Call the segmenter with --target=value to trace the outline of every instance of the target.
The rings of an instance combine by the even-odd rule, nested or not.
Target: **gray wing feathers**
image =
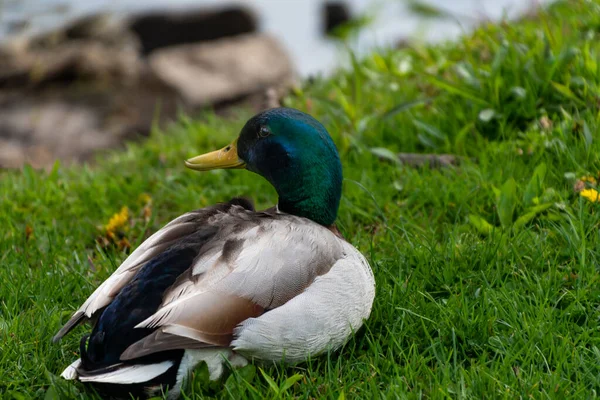
[[[100,285],[52,339],[55,343],[80,323],[89,318],[97,311],[107,306],[145,263],[169,247],[192,233],[205,223],[208,218],[215,214],[212,209],[208,208],[186,214],[177,218],[152,235],[137,248],[106,281]]]
[[[282,215],[274,219],[257,219],[257,227],[250,227],[236,234],[224,235],[219,234],[213,241],[220,243],[218,253],[207,252],[198,257],[193,267],[194,273],[166,293],[162,306],[155,314],[137,326],[151,328],[181,321],[190,309],[206,306],[213,298],[219,303],[228,298],[240,298],[248,300],[263,309],[270,309],[280,306],[304,290],[318,276],[325,274],[343,254],[343,250],[338,239],[328,230],[312,222],[287,215]],[[223,257],[224,243],[234,239],[243,245],[236,252],[237,258]],[[321,238],[318,244],[314,238]]]
[[[135,343],[126,349],[120,357],[123,361],[134,359],[157,352],[184,348],[187,349],[195,349],[211,347],[213,346],[210,344],[199,342],[198,340],[163,332],[160,328],[143,339]]]
[[[287,215],[281,215],[276,218],[256,219],[256,226],[245,225],[244,229],[218,234],[210,245],[208,250],[195,260],[192,274],[188,274],[166,293],[163,304],[155,314],[141,323],[135,328],[157,328],[161,332],[194,339],[205,344],[226,347],[230,345],[235,328],[243,321],[260,316],[267,310],[280,306],[304,291],[317,277],[326,273],[344,253],[343,247],[333,233],[317,224]],[[158,340],[151,335],[130,347],[123,355],[129,359],[171,348],[170,344]],[[233,221],[224,220],[227,226],[234,226]]]

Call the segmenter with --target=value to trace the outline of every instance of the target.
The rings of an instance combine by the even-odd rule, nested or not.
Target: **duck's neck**
[[[331,225],[335,222],[341,197],[342,179],[341,165],[338,157],[333,158],[306,160],[299,161],[293,168],[287,168],[287,176],[283,176],[272,181],[279,195],[278,209],[283,212],[307,218],[325,226]]]

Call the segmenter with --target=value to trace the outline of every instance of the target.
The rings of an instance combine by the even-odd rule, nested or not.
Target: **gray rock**
[[[123,84],[128,84],[136,80],[145,66],[139,54],[139,44],[135,36],[124,30],[124,24],[104,16],[87,18],[61,30],[37,37],[16,39],[0,46],[0,88],[29,88],[49,83],[57,83],[64,86],[76,81],[97,81],[116,80]]]
[[[289,87],[293,82],[294,74],[290,59],[276,40],[268,36],[256,34],[239,36],[198,44],[178,46],[154,51],[149,58],[150,68],[157,78],[176,90],[190,106],[197,107],[238,98],[259,92],[263,92],[272,87]]]
[[[260,104],[268,88],[271,97],[276,97],[289,88],[293,78],[291,63],[277,42],[267,36],[251,34],[197,44],[189,44],[157,49],[145,58],[136,36],[117,20],[101,16],[82,20],[69,27],[35,38],[17,40],[0,46],[0,168],[18,167],[27,162],[36,167],[50,167],[57,158],[67,162],[87,160],[99,150],[117,147],[127,140],[148,134],[159,110],[160,124],[175,119],[178,111],[193,112],[203,106],[245,98]]]
[[[92,151],[113,146],[119,143],[114,138],[95,129],[99,126],[98,116],[88,108],[57,101],[39,103],[31,102],[6,108],[0,109],[0,128],[3,133],[0,139],[0,164],[4,167],[18,167],[26,162],[35,167],[44,167],[52,164],[56,158],[72,160],[84,159]]]

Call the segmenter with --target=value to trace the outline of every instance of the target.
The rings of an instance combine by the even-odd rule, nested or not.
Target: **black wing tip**
[[[52,339],[52,343],[57,343],[67,334],[80,323],[81,323],[85,315],[83,311],[77,311],[71,318],[56,334]]]

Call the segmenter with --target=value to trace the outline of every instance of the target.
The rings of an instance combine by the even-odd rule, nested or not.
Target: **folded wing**
[[[100,285],[53,338],[54,343],[59,340],[81,322],[91,318],[99,311],[110,304],[118,294],[132,279],[139,270],[150,260],[195,232],[200,228],[218,223],[219,216],[223,216],[233,208],[244,210],[253,211],[253,205],[244,199],[235,199],[230,202],[216,205],[185,214],[173,220],[142,243],[121,265],[109,278]]]
[[[136,328],[155,328],[154,333],[131,345],[121,356],[121,360],[130,360],[157,352],[175,348],[183,338],[197,342],[196,346],[212,345],[226,348],[231,344],[235,327],[246,319],[259,316],[266,311],[279,307],[305,290],[317,277],[326,273],[343,254],[343,249],[334,234],[321,226],[306,220],[287,215],[270,216],[245,213],[233,215],[198,258],[188,274],[184,274],[172,288],[165,294],[163,303],[153,315],[136,326]],[[187,348],[194,347],[187,342]]]

